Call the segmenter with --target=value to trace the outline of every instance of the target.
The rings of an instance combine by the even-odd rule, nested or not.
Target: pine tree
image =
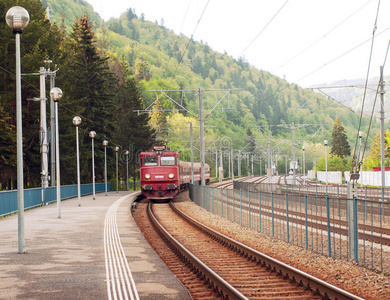
[[[119,143],[121,160],[120,161],[122,166],[121,171],[121,177],[125,179],[126,173],[126,160],[125,151],[130,150],[129,173],[129,177],[137,178],[139,174],[136,163],[137,155],[140,151],[148,149],[153,138],[153,130],[148,126],[149,118],[148,114],[138,114],[133,111],[145,108],[135,80],[132,76],[128,64],[122,59],[119,63],[118,74],[117,74],[120,79],[117,91],[117,105],[118,125],[115,140]]]
[[[246,141],[248,146],[248,150],[251,155],[254,155],[254,153],[256,146],[254,137],[252,132],[248,126],[247,130],[246,135],[247,133]]]
[[[64,96],[61,101],[62,112],[60,118],[60,142],[66,149],[70,149],[74,143],[74,129],[72,125],[72,119],[77,114],[82,117],[82,122],[79,127],[80,135],[80,157],[83,182],[91,182],[91,140],[88,134],[93,129],[97,134],[95,141],[95,166],[97,171],[96,176],[97,181],[104,179],[104,149],[101,145],[103,140],[108,140],[107,155],[109,160],[108,164],[114,161],[113,144],[111,143],[117,123],[115,91],[117,80],[115,74],[110,71],[108,64],[108,57],[100,57],[94,35],[88,16],[85,15],[76,21],[65,46],[64,57],[64,66],[62,70],[60,79],[64,87]],[[62,153],[63,166],[61,170],[64,183],[72,183],[75,179],[75,171],[71,163],[75,161],[75,152]]]
[[[335,121],[332,133],[332,143],[331,152],[330,152],[332,155],[336,155],[342,158],[343,158],[347,157],[351,155],[351,152],[350,147],[348,143],[346,134],[343,126],[341,122],[337,117]]]
[[[16,151],[16,124],[15,57],[15,35],[5,22],[4,18],[8,9],[16,5],[24,7],[29,13],[30,21],[20,37],[21,55],[21,73],[37,73],[40,67],[44,66],[43,60],[48,58],[54,61],[58,58],[63,37],[58,27],[47,20],[42,4],[39,0],[3,0],[0,4],[0,15],[3,16],[0,28],[0,64],[2,76],[0,76],[0,111],[1,126],[0,135],[0,148],[9,148],[4,152],[0,149],[0,156],[4,155],[0,165],[0,175],[3,187],[16,188],[16,157],[12,152]],[[41,168],[40,137],[41,132],[39,126],[39,102],[24,101],[29,98],[39,97],[39,76],[23,77],[22,86],[22,115],[24,168],[25,186],[32,187],[40,186],[41,182],[40,176]]]
[[[13,170],[16,166],[16,136],[14,133],[14,126],[10,122],[11,117],[10,117],[8,112],[2,107],[0,101],[0,169],[1,189],[5,189],[10,188],[10,183],[11,175]]]

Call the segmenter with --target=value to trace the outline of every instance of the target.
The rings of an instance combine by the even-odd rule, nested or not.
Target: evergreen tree
[[[347,136],[345,132],[344,128],[341,122],[337,117],[335,121],[332,133],[332,145],[330,153],[333,155],[336,155],[342,158],[343,158],[347,157],[351,155],[351,152],[350,147],[347,140]]]
[[[101,145],[103,140],[108,140],[109,144],[107,148],[108,158],[113,160],[113,147],[111,143],[117,123],[115,96],[115,90],[117,83],[115,74],[110,71],[108,64],[108,57],[100,57],[94,35],[88,16],[84,16],[76,21],[65,47],[64,56],[64,67],[60,79],[64,87],[64,96],[61,101],[62,112],[60,118],[60,137],[63,148],[68,149],[74,144],[74,128],[72,128],[72,119],[77,114],[83,118],[80,127],[80,149],[81,159],[82,181],[91,182],[91,140],[88,134],[93,129],[97,134],[95,141],[95,156],[96,176],[98,181],[104,179],[104,149]],[[71,163],[75,161],[74,152],[61,154],[63,164],[61,168],[63,183],[72,183],[75,179],[75,171]]]
[[[135,68],[135,72],[134,76],[136,81],[139,82],[142,80],[149,80],[151,76],[151,73],[147,62],[145,61],[138,61],[136,64]]]
[[[127,19],[130,21],[135,18],[137,18],[137,16],[135,12],[135,9],[129,8],[127,11]]]
[[[135,179],[139,176],[136,162],[137,160],[137,156],[140,151],[148,149],[153,138],[153,130],[148,126],[149,118],[148,114],[137,114],[132,110],[139,110],[145,108],[135,80],[131,75],[131,73],[128,65],[123,59],[119,64],[119,83],[117,91],[117,105],[118,125],[115,139],[118,143],[120,148],[121,158],[120,162],[122,166],[121,171],[121,177],[126,179],[126,160],[125,151],[130,150],[129,163],[129,176]]]
[[[10,122],[11,118],[8,112],[2,107],[0,101],[0,169],[1,189],[6,189],[10,188],[10,181],[13,170],[16,166],[16,136],[14,132],[14,126]]]
[[[247,130],[246,134],[247,134],[246,140],[247,144],[247,148],[250,154],[253,155],[254,155],[255,150],[256,146],[254,137],[252,132],[248,126]]]
[[[39,0],[2,0],[0,4],[0,13],[2,17],[0,23],[0,64],[2,76],[0,76],[0,128],[0,175],[3,188],[16,188],[16,143],[16,92],[15,69],[15,36],[5,21],[6,12],[12,7],[18,5],[23,7],[29,12],[30,21],[20,37],[21,55],[21,73],[37,73],[44,65],[43,60],[49,58],[55,62],[58,58],[63,38],[62,34],[57,26],[52,24],[47,19],[42,4]],[[39,76],[23,77],[22,86],[22,116],[24,171],[25,186],[32,187],[40,186],[41,182],[40,176],[41,168],[40,137],[41,131],[39,127],[39,102],[24,101],[29,98],[39,97]]]

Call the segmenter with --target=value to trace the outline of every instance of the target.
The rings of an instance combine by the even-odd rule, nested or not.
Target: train
[[[172,151],[165,145],[154,145],[150,151],[145,152],[141,152],[139,157],[140,171],[141,192],[143,196],[156,202],[165,202],[169,201],[178,194],[180,190],[188,188],[189,184],[191,181],[191,163],[180,160],[178,152]],[[193,163],[194,183],[201,182],[201,163]],[[205,164],[205,182],[208,183],[210,179],[210,168],[208,164]]]

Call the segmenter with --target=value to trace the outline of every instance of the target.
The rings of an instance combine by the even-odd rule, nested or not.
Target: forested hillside
[[[272,141],[273,145],[278,144],[278,154],[291,156],[291,122],[295,123],[295,139],[299,150],[304,142],[308,148],[308,158],[312,163],[312,158],[322,156],[322,151],[318,145],[327,139],[332,143],[332,129],[337,116],[342,123],[346,131],[349,142],[353,148],[360,117],[339,103],[326,98],[323,94],[299,87],[269,73],[255,68],[242,58],[236,60],[226,53],[222,54],[214,51],[206,44],[197,42],[182,35],[178,36],[172,31],[155,22],[146,21],[142,13],[138,17],[134,10],[130,9],[118,19],[112,19],[97,30],[99,39],[104,41],[104,46],[119,56],[123,56],[128,61],[141,85],[145,106],[149,106],[158,97],[162,109],[166,110],[178,107],[165,97],[158,93],[147,92],[151,90],[195,90],[200,87],[204,89],[240,89],[229,94],[228,100],[222,101],[218,110],[214,110],[207,120],[207,125],[211,127],[207,132],[207,136],[213,146],[219,147],[219,142],[214,142],[228,136],[233,147],[248,152],[248,138],[243,138],[247,133],[249,127],[257,144],[259,153],[266,145],[269,132],[277,141]],[[196,93],[179,93],[167,92],[177,103],[184,101],[186,108],[198,116],[198,102]],[[206,114],[225,95],[225,91],[204,93]],[[164,112],[166,126],[178,127],[178,119],[183,118],[180,114]],[[189,147],[179,139],[169,142],[177,149]],[[171,129],[188,140],[188,129]],[[368,117],[362,121],[362,130],[368,126]],[[262,125],[267,134],[254,127]],[[170,132],[169,138],[178,138]],[[282,170],[284,170],[284,164],[280,163]],[[374,121],[375,131],[378,125]],[[186,123],[182,120],[181,127]]]
[[[82,116],[80,144],[82,159],[82,182],[91,181],[91,140],[87,134],[92,130],[96,130],[97,179],[102,180],[104,150],[100,143],[106,138],[109,142],[108,152],[110,165],[114,160],[113,147],[120,146],[122,177],[124,173],[124,150],[131,148],[131,175],[137,177],[136,152],[148,148],[154,137],[167,140],[171,149],[179,151],[183,159],[189,159],[189,122],[193,122],[194,128],[198,127],[199,105],[199,88],[203,89],[204,111],[206,118],[206,146],[209,150],[207,160],[213,166],[214,148],[232,149],[255,155],[256,159],[266,159],[268,137],[274,152],[281,160],[278,165],[281,173],[285,171],[284,157],[291,159],[292,122],[294,127],[297,158],[302,153],[298,151],[305,144],[308,169],[312,167],[314,158],[323,157],[323,140],[328,139],[332,144],[332,129],[337,116],[343,125],[352,148],[359,122],[359,116],[336,102],[326,99],[323,95],[290,83],[263,70],[258,70],[243,58],[234,59],[227,53],[218,53],[202,42],[197,42],[183,35],[178,36],[162,24],[147,21],[142,13],[130,9],[119,18],[103,22],[88,3],[82,0],[4,0],[0,8],[0,13],[4,16],[7,10],[14,5],[24,6],[29,12],[31,20],[21,37],[22,53],[22,73],[37,73],[46,58],[53,60],[52,70],[57,69],[56,85],[65,91],[60,103],[60,137],[63,184],[75,183],[75,130],[71,120],[76,114]],[[1,127],[0,164],[2,187],[11,188],[15,186],[16,174],[16,143],[15,128],[14,35],[2,19],[1,24],[0,63],[4,74],[1,80],[3,89],[0,95]],[[23,126],[26,186],[40,186],[40,147],[39,102],[23,101]],[[39,97],[39,77],[25,75],[23,79],[23,99]],[[109,178],[114,177],[114,169],[109,169]],[[199,138],[198,130],[194,129],[194,139]],[[363,119],[362,127],[367,127],[368,119]],[[50,19],[46,19],[48,6]]]
[[[370,116],[372,112],[375,103],[374,116],[378,119],[380,108],[380,100],[379,93],[376,98],[379,81],[379,77],[374,77],[368,81],[367,88],[365,90],[365,79],[346,80],[338,81],[329,84],[325,84],[321,86],[320,90],[331,97],[336,101],[350,108],[357,113],[361,113],[363,98],[365,99],[363,109],[363,114]],[[385,103],[385,116],[387,120],[389,117],[389,110],[390,106],[386,102]],[[385,90],[389,89],[387,84],[390,80],[390,76],[384,76]],[[371,70],[375,72],[380,70]],[[364,92],[367,94],[364,96]]]
[[[108,176],[111,180],[115,175],[115,154],[114,149],[117,145],[120,150],[120,177],[124,178],[126,171],[126,160],[129,159],[129,175],[135,179],[139,176],[135,158],[136,153],[148,147],[153,139],[153,131],[148,124],[149,118],[148,114],[140,115],[134,114],[133,110],[144,106],[137,83],[132,75],[129,65],[123,60],[107,57],[97,44],[93,23],[81,8],[74,15],[74,19],[71,27],[65,28],[65,15],[60,16],[61,22],[50,22],[47,18],[46,10],[39,0],[20,1],[6,0],[0,6],[0,14],[5,16],[8,9],[15,5],[21,5],[29,12],[30,22],[21,35],[22,100],[23,126],[24,177],[26,188],[41,186],[41,150],[42,136],[53,129],[50,119],[50,100],[46,104],[48,127],[46,133],[40,122],[40,101],[32,101],[40,96],[39,72],[41,67],[45,67],[45,71],[55,72],[55,85],[63,90],[63,96],[58,103],[61,174],[61,184],[72,184],[76,182],[76,154],[75,127],[72,121],[75,116],[80,116],[82,121],[79,127],[81,178],[82,183],[92,182],[92,160],[90,131],[96,131],[94,152],[97,183],[104,179],[104,160],[105,152],[102,142],[107,139]],[[16,166],[15,65],[15,35],[1,18],[0,64],[3,75],[0,80],[2,88],[0,96],[0,176],[2,189],[12,189],[16,187]],[[50,94],[49,73],[46,73],[46,98]],[[51,5],[51,11],[61,15],[59,6]],[[66,8],[72,8],[72,4],[76,5],[79,1],[67,1]],[[53,62],[49,65],[43,61],[49,59]],[[129,157],[125,154],[126,150],[130,150]]]

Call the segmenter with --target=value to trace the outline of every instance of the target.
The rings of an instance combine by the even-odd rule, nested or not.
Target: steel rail
[[[228,299],[249,299],[246,297],[211,269],[195,256],[178,241],[164,228],[154,215],[151,202],[149,202],[148,207],[148,214],[153,224],[156,228],[166,239],[175,250],[179,257],[184,260],[201,276],[207,281],[215,287],[221,293]]]

